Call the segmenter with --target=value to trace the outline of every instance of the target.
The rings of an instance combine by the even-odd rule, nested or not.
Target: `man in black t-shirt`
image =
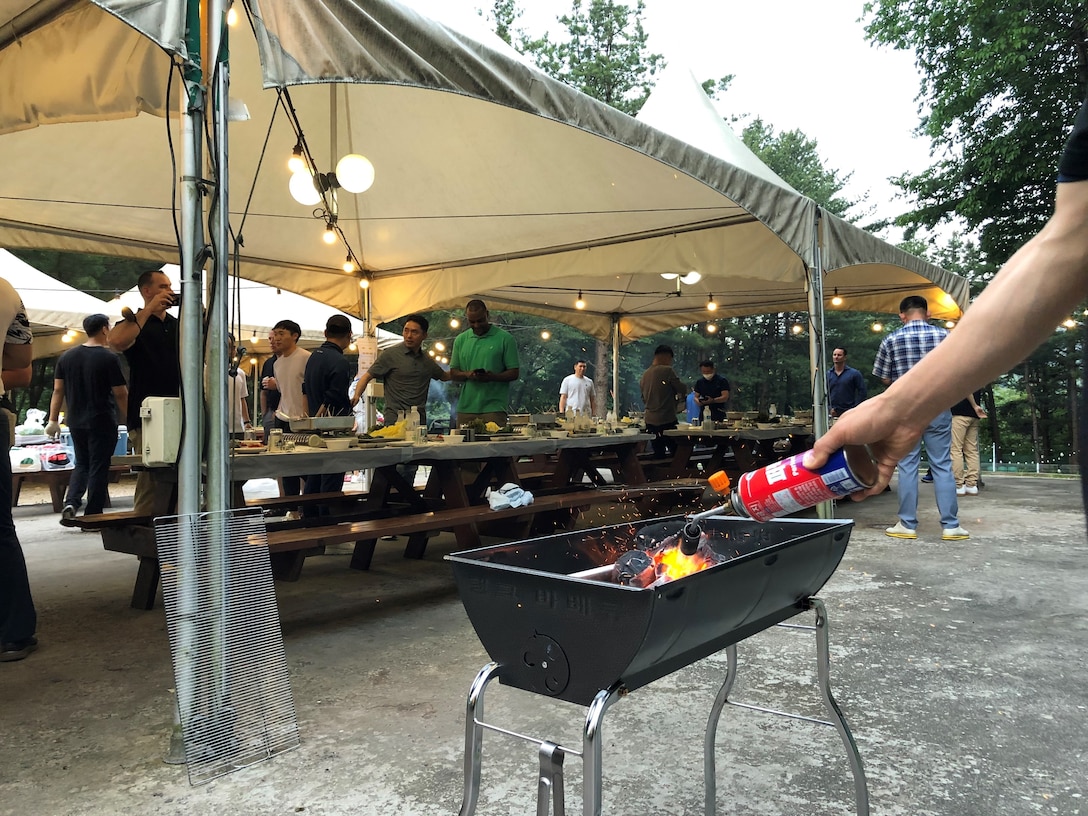
[[[64,353],[57,362],[46,432],[53,437],[60,431],[59,418],[62,405],[67,402],[66,423],[70,431],[75,457],[75,465],[70,478],[61,519],[62,525],[72,522],[87,492],[86,514],[97,514],[103,512],[108,492],[107,485],[111,458],[116,447],[118,416],[127,416],[128,392],[117,356],[108,346],[110,330],[108,316],[94,313],[83,320],[83,327],[88,339],[85,343]]]
[[[126,311],[125,319],[113,328],[109,336],[110,347],[117,352],[123,352],[129,364],[129,398],[127,422],[134,449],[142,450],[140,407],[144,399],[151,396],[176,397],[180,395],[179,346],[179,322],[166,311],[176,304],[177,297],[172,290],[169,278],[159,270],[142,273],[138,281],[138,288],[145,304],[136,312]],[[176,479],[170,479],[158,469],[144,469],[138,474],[133,510],[139,514],[158,516],[172,513],[176,505]]]
[[[699,409],[701,418],[703,409],[709,406],[711,419],[715,421],[722,421],[726,419],[726,407],[729,400],[731,387],[729,381],[724,377],[716,373],[714,362],[708,359],[700,362],[700,370],[701,376],[693,385],[696,405]]]

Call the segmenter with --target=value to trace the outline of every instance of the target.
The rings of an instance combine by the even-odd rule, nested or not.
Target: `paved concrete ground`
[[[457,813],[461,801],[464,698],[475,673],[488,660],[462,610],[443,554],[454,549],[449,536],[433,539],[425,561],[404,561],[396,543],[382,543],[369,574],[350,571],[347,549],[308,560],[300,582],[276,585],[302,745],[288,753],[201,786],[191,787],[184,767],[163,764],[171,721],[173,684],[162,607],[148,613],[128,608],[136,559],[103,551],[97,536],[63,529],[45,504],[15,510],[40,614],[40,650],[24,661],[0,666],[0,814],[274,814],[418,816]],[[922,533],[915,543],[886,538],[882,529],[896,520],[894,494],[847,507],[857,522],[844,562],[822,593],[832,625],[832,677],[837,698],[853,726],[868,773],[873,814],[981,816],[1088,813],[1088,671],[1088,549],[1076,482],[993,476],[979,496],[962,499],[961,523],[973,533],[969,542],[941,543],[930,488],[922,488]],[[677,672],[619,701],[604,719],[605,814],[698,814],[702,812],[702,731],[724,668],[724,653]],[[732,709],[725,711],[718,739],[720,814],[850,814],[853,792],[841,744],[832,728]],[[818,715],[810,638],[775,628],[741,643],[737,698]],[[525,743],[487,736],[480,816],[535,813],[536,752]],[[516,730],[578,747],[583,709],[496,685],[490,689],[488,719]],[[580,761],[568,759],[568,813],[580,813]]]

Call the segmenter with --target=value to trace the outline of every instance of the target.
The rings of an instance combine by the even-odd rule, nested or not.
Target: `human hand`
[[[278,381],[272,376],[262,378],[262,388],[266,390],[278,390]]]
[[[887,487],[898,463],[918,442],[925,428],[912,427],[901,420],[902,412],[894,402],[886,397],[885,393],[864,402],[842,415],[824,436],[817,440],[812,450],[805,453],[803,463],[807,469],[816,469],[824,465],[832,454],[845,445],[868,445],[878,469],[877,482],[870,488],[851,495],[851,499],[858,500],[881,493]]]
[[[57,438],[61,432],[61,425],[56,421],[50,420],[46,425],[44,430],[46,435],[52,438]]]

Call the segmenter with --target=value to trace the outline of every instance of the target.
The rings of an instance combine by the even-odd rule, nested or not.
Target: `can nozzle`
[[[725,471],[718,471],[708,477],[708,482],[711,488],[721,494],[728,494],[731,486],[731,482]]]
[[[680,549],[683,554],[690,557],[696,553],[698,549],[702,532],[701,526],[695,521],[689,521],[682,530],[680,538]]]

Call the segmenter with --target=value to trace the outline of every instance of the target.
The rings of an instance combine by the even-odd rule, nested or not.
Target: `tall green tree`
[[[970,231],[980,230],[982,251],[995,263],[1002,263],[1043,224],[1050,213],[1056,164],[1070,123],[1088,87],[1088,6],[1081,0],[905,0],[873,0],[865,5],[866,34],[874,42],[914,52],[921,79],[919,102],[923,115],[917,132],[931,141],[934,163],[920,174],[900,176],[896,183],[915,198],[916,207],[899,219],[900,225],[932,227],[958,215]]]
[[[837,216],[845,218],[848,211],[859,203],[842,197],[842,191],[853,175],[827,168],[819,155],[817,142],[797,129],[776,134],[773,127],[760,118],[756,118],[746,125],[741,134],[743,142],[769,167],[787,183],[822,206],[827,211]]]
[[[519,49],[530,54],[546,73],[609,105],[633,116],[640,110],[652,88],[652,78],[664,65],[663,56],[650,52],[642,20],[645,8],[644,0],[637,0],[633,8],[626,3],[612,0],[591,0],[585,5],[579,0],[573,0],[571,12],[557,19],[567,31],[564,38],[555,41],[548,33],[537,39],[523,38]],[[517,17],[515,12],[503,19],[511,20]]]

